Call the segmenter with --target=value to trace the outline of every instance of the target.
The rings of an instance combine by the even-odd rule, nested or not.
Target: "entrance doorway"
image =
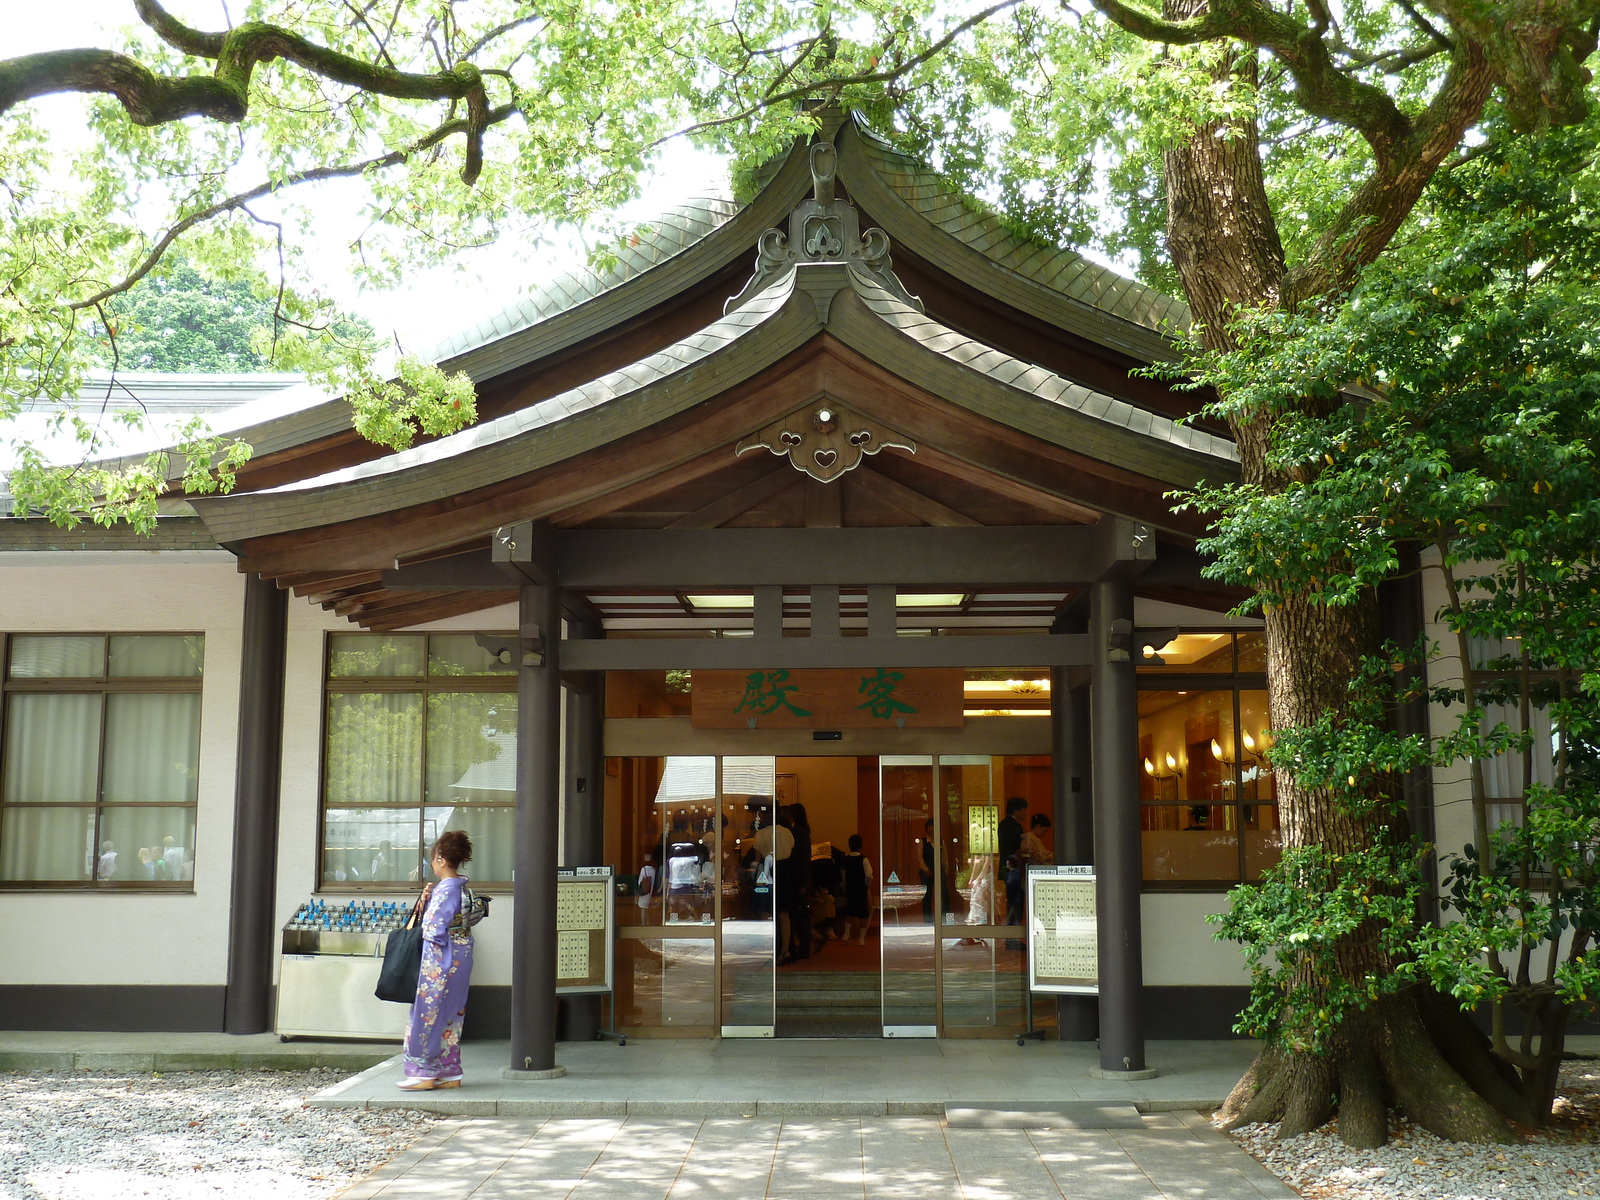
[[[618,1026],[688,1036],[758,1037],[909,1037],[1006,1035],[1023,1028],[1022,916],[1009,896],[1002,861],[1008,795],[1017,794],[1041,812],[1049,795],[1049,761],[1039,756],[889,754],[818,756],[706,755],[614,760],[616,833],[642,847],[637,867],[619,872],[619,881],[635,894],[618,902]]]

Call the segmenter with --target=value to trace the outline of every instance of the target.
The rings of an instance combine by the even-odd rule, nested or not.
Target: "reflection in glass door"
[[[879,869],[882,961],[883,1032],[885,1037],[932,1037],[937,1035],[937,987],[935,967],[935,927],[933,918],[938,871],[934,804],[935,776],[932,756],[884,756],[880,758],[880,842],[882,862]]]
[[[763,756],[727,756],[720,760],[719,878],[721,909],[721,1034],[725,1037],[773,1037],[775,1029],[776,944],[776,862],[793,846],[776,843],[775,838],[788,833],[775,825],[775,758]]]

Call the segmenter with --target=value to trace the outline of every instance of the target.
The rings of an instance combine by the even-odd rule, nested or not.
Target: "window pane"
[[[201,698],[197,693],[161,695],[137,695],[115,694],[107,696],[105,759],[103,795],[107,803],[193,803],[197,798],[197,771]]]
[[[110,639],[109,667],[108,674],[112,677],[172,677],[199,678],[202,673],[204,650],[204,635],[112,635]]]
[[[416,677],[423,675],[425,638],[421,635],[333,634],[330,639],[329,676],[336,678],[344,677],[363,678]]]
[[[1282,839],[1278,821],[1278,810],[1276,804],[1245,805],[1242,811],[1242,822],[1245,841],[1246,880],[1256,881],[1267,867],[1275,865],[1281,857]]]
[[[1185,632],[1177,635],[1172,641],[1161,647],[1152,648],[1153,656],[1163,659],[1163,664],[1155,664],[1147,658],[1136,664],[1139,673],[1233,673],[1233,634],[1224,632]]]
[[[1273,769],[1265,757],[1273,743],[1268,707],[1268,693],[1264,691],[1241,691],[1239,695],[1240,723],[1239,755],[1241,799],[1245,801],[1273,801],[1275,797]]]
[[[1145,804],[1141,806],[1142,846],[1144,878],[1151,881],[1237,881],[1239,877],[1238,834],[1234,827],[1237,810],[1227,805]]]
[[[988,1028],[1019,1032],[1026,1028],[1024,987],[1025,979],[1025,958],[1021,939],[964,938],[943,940],[943,1024],[945,1028]]]
[[[3,799],[8,803],[90,803],[94,802],[99,751],[101,697],[97,695],[13,694],[8,701]]]
[[[514,861],[515,809],[510,807],[431,807],[426,809],[425,827],[433,839],[447,830],[462,830],[468,834],[472,842],[473,858],[461,871],[479,885],[512,882],[512,869]]]
[[[72,636],[16,635],[12,637],[9,673],[11,678],[97,678],[103,674],[105,645],[102,636]]]
[[[1266,669],[1266,636],[1264,632],[1244,632],[1237,635],[1238,659],[1238,669],[1240,673],[1264,673]]]
[[[421,799],[422,696],[410,693],[330,695],[328,699],[328,736],[325,797],[328,805],[357,806],[418,803]]]
[[[507,674],[514,675],[518,669],[515,663],[501,663],[478,645],[474,634],[434,634],[429,637],[428,674],[436,676],[473,676]]]
[[[515,802],[517,700],[514,693],[435,693],[428,697],[426,802],[434,805],[467,802]]]
[[[95,859],[93,809],[27,807],[7,809],[0,813],[0,880],[19,882],[87,881]]]
[[[190,808],[113,808],[102,810],[97,878],[122,882],[163,882],[192,881],[194,874],[194,810]]]
[[[324,815],[322,883],[391,882],[409,887],[420,879],[419,809],[401,809],[366,808],[329,810]]]

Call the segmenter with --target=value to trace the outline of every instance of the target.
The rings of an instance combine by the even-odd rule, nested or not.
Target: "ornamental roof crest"
[[[743,438],[736,447],[736,457],[760,448],[789,459],[794,467],[820,482],[831,482],[861,464],[865,457],[891,447],[915,453],[915,442],[887,426],[863,417],[823,398]]]
[[[830,142],[820,141],[810,147],[809,164],[813,182],[813,196],[801,201],[790,214],[788,233],[776,227],[765,230],[759,238],[755,273],[740,293],[725,304],[724,314],[733,312],[799,263],[843,263],[864,275],[909,306],[923,312],[923,302],[908,293],[892,269],[889,237],[876,226],[861,232],[859,212],[850,202],[837,197],[837,151]]]

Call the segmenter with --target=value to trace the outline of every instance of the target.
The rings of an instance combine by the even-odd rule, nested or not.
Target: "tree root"
[[[1253,1123],[1279,1121],[1278,1137],[1289,1138],[1319,1127],[1338,1112],[1340,1140],[1353,1147],[1376,1148],[1387,1140],[1387,1108],[1392,1098],[1414,1122],[1446,1140],[1502,1144],[1513,1140],[1505,1117],[1520,1121],[1530,1110],[1526,1099],[1493,1062],[1481,1034],[1469,1023],[1444,1020],[1432,1031],[1423,1019],[1418,991],[1387,998],[1349,1023],[1334,1051],[1325,1056],[1292,1053],[1278,1046],[1265,1046],[1218,1112],[1227,1130]],[[1442,1053],[1437,1041],[1450,1047]]]

